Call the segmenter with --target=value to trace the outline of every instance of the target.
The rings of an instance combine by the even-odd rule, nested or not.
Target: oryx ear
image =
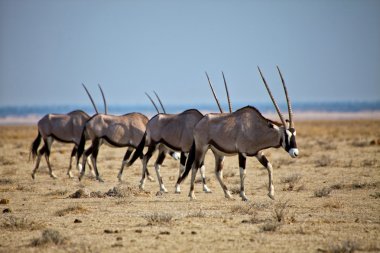
[[[271,122],[268,121],[268,126],[271,128],[273,128],[277,130],[279,129],[279,127]]]

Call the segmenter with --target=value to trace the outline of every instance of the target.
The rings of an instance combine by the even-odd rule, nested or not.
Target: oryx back
[[[195,126],[203,116],[199,111],[194,109],[190,109],[183,112],[179,114],[158,114],[148,122],[147,129],[147,137],[150,142],[161,143],[174,150],[177,151],[189,152],[193,141],[193,131]]]

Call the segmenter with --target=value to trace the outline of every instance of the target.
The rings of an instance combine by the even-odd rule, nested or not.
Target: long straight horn
[[[108,109],[106,101],[105,96],[101,87],[99,83],[98,86],[101,92],[103,100],[104,106],[104,112],[107,116],[108,112]]]
[[[205,73],[207,77],[208,81],[208,82],[214,97],[216,101],[218,107],[221,113],[223,113],[223,109],[222,109],[218,99],[216,95],[210,80],[208,75],[206,71]]]
[[[149,99],[155,108],[158,114],[159,113],[160,113],[157,106],[156,105],[153,100],[149,95],[149,94],[145,92],[145,94]]]
[[[229,108],[229,112],[232,113],[232,108],[230,98],[228,89],[225,77],[223,71],[222,72],[223,78],[226,92],[228,103]]]
[[[276,102],[268,85],[259,67],[258,68],[259,72],[264,83],[270,97],[275,107],[277,112],[284,127],[286,127],[286,123],[282,114]]]
[[[153,91],[160,104],[162,109],[165,114],[166,114],[166,111],[163,105],[161,100],[158,95],[155,91]]]
[[[82,85],[87,93],[89,97],[96,112],[96,114],[100,114],[99,113],[95,104],[92,97],[89,92],[85,85],[82,83]]]
[[[276,66],[278,71],[281,78],[281,79],[283,86],[286,98],[288,108],[289,120],[291,129],[292,128],[294,128],[293,117],[293,113],[291,104],[290,99],[288,95],[287,87],[286,87],[284,79],[280,70],[278,66]]]

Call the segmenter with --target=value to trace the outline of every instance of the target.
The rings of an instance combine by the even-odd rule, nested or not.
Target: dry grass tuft
[[[319,189],[314,192],[314,196],[317,197],[324,197],[329,196],[330,192],[331,194],[332,189],[329,187],[324,187],[320,189]]]
[[[296,186],[300,181],[302,177],[300,174],[296,173],[297,174],[292,174],[286,177],[281,178],[281,183],[283,183],[287,184],[287,187],[284,188],[284,190],[289,191],[297,190],[298,191],[304,188],[301,186],[303,185],[299,186],[296,190]]]
[[[286,217],[285,217],[288,212],[289,202],[287,199],[286,201],[282,202],[280,202],[276,203],[273,209],[272,215],[275,220],[276,221],[280,223],[280,222],[284,222]]]
[[[322,155],[320,158],[315,161],[315,166],[318,167],[326,167],[330,165],[331,165],[332,161],[331,157],[327,155]]]
[[[51,229],[47,229],[43,231],[41,236],[40,238],[36,238],[32,240],[31,245],[34,247],[39,247],[49,245],[53,245],[51,244],[58,245],[62,245],[66,243],[67,242],[67,238],[63,237],[58,231]]]
[[[6,178],[1,178],[0,181],[0,185],[14,184],[13,183],[15,182],[13,180]]]
[[[201,209],[199,209],[199,211],[191,213],[186,216],[188,218],[202,218],[206,217],[206,213]]]
[[[159,225],[170,224],[173,218],[174,217],[170,214],[166,214],[152,213],[154,214],[146,215],[144,217],[147,221],[148,222],[147,225]]]
[[[245,204],[233,206],[231,207],[231,211],[232,213],[245,214],[252,215],[256,214],[255,205],[250,203],[249,204]]]
[[[25,217],[21,218],[12,216],[8,216],[4,218],[3,221],[0,226],[1,228],[11,230],[36,230],[40,229],[44,227],[44,224],[39,222],[30,221],[26,218]]]
[[[369,141],[365,140],[355,140],[350,144],[354,147],[366,147],[370,145],[371,143]]]
[[[369,195],[372,197],[376,199],[380,198],[380,192],[376,192],[372,194]]]
[[[277,222],[269,221],[265,223],[260,227],[261,232],[275,232],[281,225],[281,223]]]
[[[352,253],[358,250],[358,245],[356,242],[349,240],[347,240],[343,242],[342,243],[330,245],[326,251],[326,252],[331,253]]]
[[[44,195],[46,196],[63,196],[67,194],[68,192],[68,190],[54,190],[56,191],[49,192]]]
[[[337,200],[332,200],[325,202],[323,205],[323,207],[333,209],[339,209],[343,207],[343,206],[342,202],[341,202]]]
[[[122,198],[133,196],[150,196],[150,192],[140,190],[138,187],[125,187],[117,186],[105,193],[105,196],[111,197]]]
[[[79,205],[72,205],[74,206],[69,206],[69,207],[58,211],[55,213],[56,215],[61,217],[66,215],[69,214],[75,214],[86,213],[88,210],[83,207]]]

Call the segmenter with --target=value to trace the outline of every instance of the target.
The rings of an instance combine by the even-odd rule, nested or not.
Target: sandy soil
[[[34,181],[30,177],[33,165],[28,159],[30,145],[36,134],[36,128],[23,126],[0,126],[0,198],[4,204],[0,204],[0,252],[194,252],[351,252],[355,251],[380,252],[380,120],[340,121],[297,121],[297,139],[301,157],[293,160],[283,149],[270,149],[265,152],[273,165],[276,200],[267,198],[267,171],[253,158],[248,159],[247,166],[246,193],[250,201],[242,202],[238,196],[239,176],[237,157],[226,157],[224,171],[225,181],[234,194],[235,200],[227,200],[213,173],[214,162],[211,152],[206,158],[208,184],[213,193],[209,194],[203,193],[201,184],[196,185],[197,201],[190,201],[187,196],[189,185],[188,178],[182,188],[182,194],[174,194],[174,186],[178,171],[178,162],[168,157],[162,170],[163,178],[169,193],[157,196],[158,182],[147,182],[145,193],[138,190],[141,166],[139,162],[124,172],[124,183],[119,183],[116,178],[125,149],[102,147],[98,159],[100,172],[105,182],[99,183],[87,175],[82,182],[66,177],[66,171],[72,146],[54,143],[51,162],[58,179],[50,179],[44,159]],[[74,198],[68,197],[79,189],[94,193],[88,198]],[[102,197],[107,191],[114,188],[115,196]],[[151,173],[155,177],[154,168],[150,166]]]

